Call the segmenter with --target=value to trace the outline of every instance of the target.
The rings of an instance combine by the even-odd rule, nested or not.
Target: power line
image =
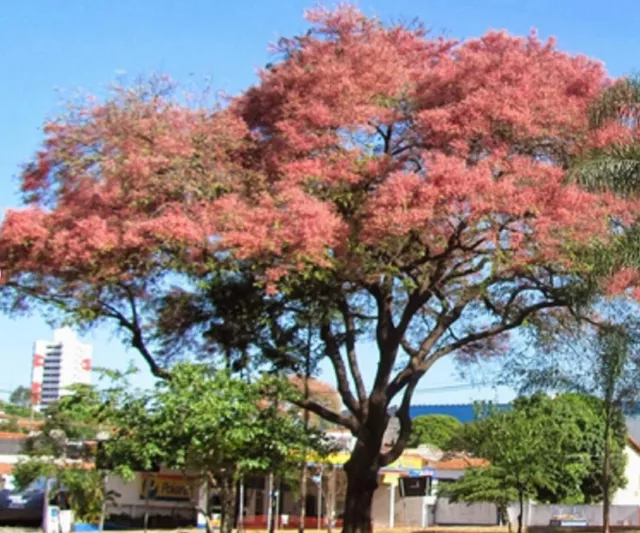
[[[480,387],[494,387],[495,383],[482,381],[484,382],[472,383],[466,383],[434,387],[425,387],[414,390],[416,394],[433,393],[451,391],[472,389]]]

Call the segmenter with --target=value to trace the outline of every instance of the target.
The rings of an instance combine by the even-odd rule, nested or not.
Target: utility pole
[[[299,533],[304,533],[305,529],[306,511],[308,469],[307,464],[307,448],[303,448],[303,455],[300,474],[300,488],[299,511]],[[310,392],[309,387],[309,383],[311,371],[311,327],[309,323],[308,330],[307,348],[305,354],[303,393],[305,401],[308,401]],[[308,436],[309,426],[309,412],[306,406],[303,410],[303,414],[305,438]]]

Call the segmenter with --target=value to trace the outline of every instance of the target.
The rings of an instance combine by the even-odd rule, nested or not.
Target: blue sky
[[[0,211],[18,205],[16,174],[37,148],[41,139],[40,127],[46,117],[56,114],[59,104],[80,89],[101,96],[108,84],[120,78],[130,79],[153,72],[166,73],[184,85],[209,85],[233,94],[243,90],[255,80],[255,71],[269,61],[267,45],[281,36],[288,36],[304,30],[303,10],[315,4],[304,0],[237,0],[233,2],[217,0],[67,0],[60,2],[26,0],[3,3],[0,31]],[[634,53],[640,49],[640,32],[636,31],[640,14],[640,3],[633,0],[460,0],[364,0],[356,4],[366,12],[390,20],[411,20],[417,16],[437,34],[460,38],[477,36],[489,29],[504,29],[516,34],[525,34],[536,27],[542,37],[555,36],[563,50],[600,58],[614,77],[638,71],[640,61]],[[14,319],[0,317],[0,398],[6,397],[5,391],[29,382],[32,344],[35,339],[51,337],[50,328],[41,316]],[[438,363],[421,384],[426,390],[415,397],[418,402],[466,402],[473,398],[509,400],[509,390],[446,388],[462,381],[450,360]],[[100,329],[85,338],[95,346],[94,361],[98,366],[123,367],[137,355],[126,351],[108,329]],[[363,361],[366,376],[375,370],[374,353]],[[152,382],[144,372],[139,378],[141,386]]]

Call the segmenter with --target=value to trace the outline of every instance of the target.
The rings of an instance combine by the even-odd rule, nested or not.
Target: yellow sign
[[[351,455],[349,452],[340,452],[329,455],[326,460],[327,463],[333,465],[344,465],[349,459]]]
[[[140,500],[181,501],[190,501],[194,496],[194,479],[176,475],[148,474],[143,474],[141,478],[140,495]]]
[[[403,455],[387,467],[393,469],[393,468],[411,470],[418,470],[423,468],[424,464],[424,460],[419,456],[409,456]],[[331,454],[325,458],[321,458],[313,454],[309,457],[312,461],[327,464],[340,466],[345,464],[349,459],[351,454],[348,452],[339,452]]]
[[[311,452],[307,457],[308,461],[339,466],[343,465],[347,462],[350,457],[350,452],[341,452],[333,453],[325,457],[322,457],[315,453]]]
[[[389,465],[389,468],[414,469],[423,469],[424,462],[422,458],[418,456],[405,456],[403,455],[394,462]]]
[[[220,529],[221,525],[221,515],[217,514],[214,514],[212,518],[209,521],[209,525],[211,529]]]

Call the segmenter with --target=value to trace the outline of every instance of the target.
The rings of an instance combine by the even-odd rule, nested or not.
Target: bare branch
[[[479,263],[478,265],[462,270],[456,270],[468,261],[464,261],[452,269],[450,273],[442,279],[441,283],[443,284],[453,280],[470,276],[481,272],[484,267],[489,263],[489,259],[485,256]]]
[[[386,154],[390,152],[391,140],[393,132],[393,126],[389,125],[386,132],[379,126],[374,126],[377,133],[382,137],[384,144],[383,152]],[[371,122],[370,125],[374,125]]]
[[[115,319],[120,325],[131,333],[131,344],[143,357],[153,375],[162,379],[170,379],[170,374],[157,363],[154,357],[146,345],[139,322],[139,316],[134,296],[130,288],[125,285],[119,285],[124,291],[131,310],[131,319],[127,318],[122,312],[112,305],[105,302],[96,297],[93,301],[97,303],[100,307],[99,313],[104,317]],[[16,289],[45,304],[54,305],[67,310],[69,312],[74,312],[70,307],[68,302],[65,296],[51,294],[47,295],[40,294],[36,289],[22,285],[13,283],[6,285]]]
[[[429,358],[435,358],[437,359],[471,343],[486,339],[515,328],[521,325],[527,317],[543,309],[565,306],[569,303],[560,299],[555,301],[545,301],[528,307],[520,311],[512,321],[508,322],[504,322],[481,332],[470,334],[444,347],[430,355]]]
[[[469,298],[459,301],[450,313],[440,315],[435,327],[422,342],[417,350],[403,341],[403,349],[412,355],[410,362],[398,373],[389,385],[388,392],[389,401],[399,393],[412,378],[415,372],[421,371],[426,365],[431,366],[434,362],[448,354],[468,344],[494,336],[518,326],[530,315],[542,309],[563,305],[560,300],[550,302],[546,301],[529,307],[523,310],[511,321],[502,323],[482,332],[471,334],[456,340],[447,346],[431,354],[430,352],[442,336],[461,315],[465,307],[473,298]],[[485,298],[485,305],[490,305],[495,308],[489,300]]]
[[[418,350],[412,347],[410,343],[403,337],[401,340],[400,345],[405,352],[411,357],[417,357],[418,353]]]
[[[424,371],[432,365],[431,356],[426,362],[425,359],[429,352],[450,326],[454,322],[458,319],[468,301],[465,300],[457,304],[449,314],[441,314],[434,328],[422,342],[417,350],[406,343],[403,343],[403,349],[410,349],[412,354],[410,361],[407,364],[395,377],[388,386],[387,393],[387,397],[389,402],[407,385],[415,374],[420,372],[424,373]]]

